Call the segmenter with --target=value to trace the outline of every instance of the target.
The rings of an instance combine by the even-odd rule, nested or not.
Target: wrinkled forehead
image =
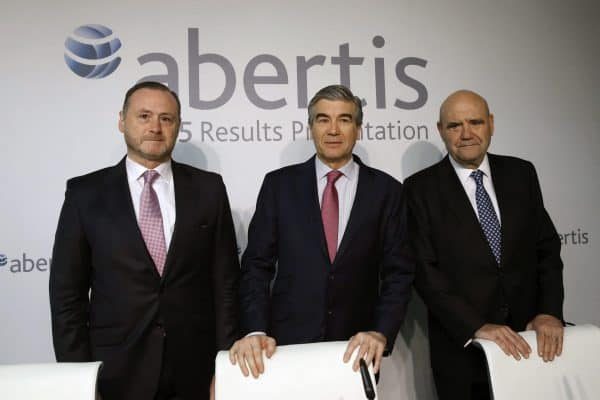
[[[489,117],[489,109],[486,100],[476,93],[468,91],[459,91],[448,97],[442,104],[440,108],[440,121],[445,120],[462,117],[481,118]]]

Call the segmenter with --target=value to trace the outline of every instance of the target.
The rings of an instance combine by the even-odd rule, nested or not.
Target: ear
[[[490,131],[490,136],[493,136],[494,132],[494,115],[490,113],[489,117]]]
[[[123,111],[120,111],[119,113],[119,117],[118,126],[119,130],[123,133],[125,133],[125,126],[124,121],[125,115],[124,117]]]
[[[440,136],[442,136],[443,130],[443,126],[441,121],[438,121],[436,125],[437,126],[438,134],[439,132]]]

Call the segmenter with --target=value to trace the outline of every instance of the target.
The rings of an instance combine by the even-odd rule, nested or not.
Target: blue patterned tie
[[[498,264],[500,264],[501,250],[501,233],[500,224],[489,196],[483,185],[483,172],[480,170],[476,170],[471,173],[470,177],[474,179],[476,184],[476,200],[477,208],[480,224],[495,258]]]

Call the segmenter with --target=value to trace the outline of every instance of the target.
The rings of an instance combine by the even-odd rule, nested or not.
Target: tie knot
[[[327,173],[327,184],[334,184],[343,174],[343,173],[337,170],[331,170],[331,171]]]
[[[145,184],[150,184],[151,186],[154,182],[160,175],[157,171],[153,170],[146,170],[143,175]]]
[[[480,170],[474,170],[470,175],[470,177],[474,179],[477,185],[481,185],[482,184],[483,172]]]

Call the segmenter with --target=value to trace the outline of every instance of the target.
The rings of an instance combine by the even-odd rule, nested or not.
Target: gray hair
[[[353,103],[355,105],[354,120],[357,126],[361,126],[363,119],[362,103],[360,99],[352,93],[350,89],[342,85],[330,85],[319,90],[310,101],[308,108],[308,120],[309,126],[312,126],[315,118],[315,106],[317,102],[323,99],[333,101],[339,100]]]

